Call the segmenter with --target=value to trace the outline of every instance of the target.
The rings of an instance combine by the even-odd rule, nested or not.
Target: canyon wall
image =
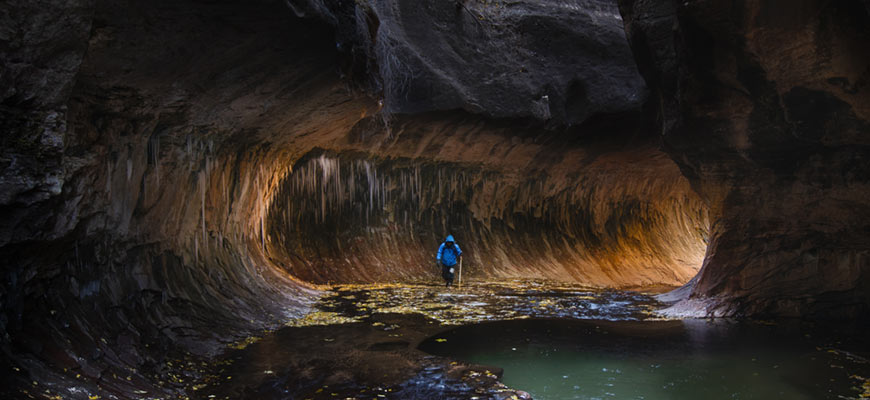
[[[405,86],[414,89],[444,73],[443,84],[464,95],[437,95],[450,91],[390,92],[376,83],[390,77],[362,46],[349,51],[341,42],[343,25],[293,16],[293,8],[275,1],[166,1],[4,2],[2,115],[0,256],[4,259],[0,314],[3,362],[19,368],[5,377],[10,397],[33,381],[46,382],[74,398],[96,393],[132,398],[139,391],[169,396],[184,388],[165,368],[172,354],[212,355],[253,330],[274,327],[305,312],[320,292],[317,283],[435,281],[434,251],[447,232],[458,236],[467,254],[468,277],[480,279],[554,279],[607,287],[639,287],[682,284],[696,273],[706,248],[707,208],[659,147],[641,107],[646,90],[630,56],[613,4],[598,14],[571,8],[567,15],[548,13],[537,4],[518,3],[515,10],[468,8],[493,22],[486,35],[506,35],[513,17],[521,19],[533,36],[537,25],[554,21],[596,45],[574,50],[572,41],[554,41],[545,64],[499,66],[500,79],[484,85],[484,75],[462,75],[480,70],[506,46],[525,43],[525,52],[542,51],[537,37],[522,43],[517,34],[472,64],[453,66],[441,58]],[[597,65],[585,73],[556,62],[563,56]],[[405,61],[408,50],[427,42],[409,42],[390,54]],[[484,41],[455,42],[462,55]],[[573,22],[590,20],[604,18],[588,32]],[[623,85],[612,93],[594,83],[611,81]],[[403,23],[409,27],[428,18],[422,15]],[[410,9],[406,2],[394,4],[393,11]],[[460,26],[479,26],[463,15]],[[533,76],[514,87],[522,73]],[[551,99],[544,115],[542,97]],[[365,62],[353,59],[362,50]]]
[[[351,139],[350,150],[317,149],[301,158],[287,175],[270,204],[266,246],[276,262],[296,276],[316,283],[436,280],[435,249],[447,234],[455,235],[465,254],[465,276],[480,279],[546,279],[612,287],[635,287],[682,284],[695,275],[703,257],[708,226],[706,206],[694,194],[673,163],[651,144],[643,140],[634,143],[621,124],[593,126],[613,136],[606,139],[582,140],[560,138],[552,132],[487,123],[478,117],[454,114],[398,119],[392,128],[392,139],[382,127],[375,133],[355,130],[348,137],[368,136],[373,143],[388,142],[375,153],[362,152],[367,146]]]
[[[665,149],[710,207],[712,226],[710,246],[702,271],[692,287],[682,292],[691,296],[674,307],[674,313],[728,315],[755,314],[828,317],[834,318],[866,314],[870,298],[870,219],[870,162],[870,98],[868,94],[870,78],[870,18],[864,1],[766,1],[658,2],[640,0],[619,2],[639,67],[651,89]]]
[[[49,381],[123,397],[142,389],[171,396],[164,365],[173,350],[209,356],[252,330],[273,327],[305,312],[327,282],[438,282],[433,252],[446,234],[456,235],[466,253],[467,277],[484,280],[545,279],[619,288],[689,284],[668,296],[674,315],[852,317],[866,314],[870,303],[868,201],[870,25],[866,2],[779,1],[701,2],[604,1],[437,2],[377,1],[57,1],[0,4],[2,150],[0,154],[0,255],[3,259],[0,313],[3,361],[25,367],[6,379]]]

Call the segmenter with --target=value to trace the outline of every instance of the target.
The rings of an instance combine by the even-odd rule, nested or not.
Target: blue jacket
[[[449,267],[456,265],[459,257],[462,253],[462,252],[458,244],[455,243],[452,235],[448,235],[444,242],[440,246],[437,253],[437,260],[441,262],[442,265]],[[452,247],[446,243],[453,243]]]

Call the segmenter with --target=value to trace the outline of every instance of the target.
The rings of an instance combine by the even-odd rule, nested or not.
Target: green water
[[[421,349],[431,353],[505,369],[502,382],[511,387],[527,391],[536,399],[817,399],[858,398],[863,377],[870,376],[868,364],[858,355],[820,346],[832,339],[776,327],[708,323],[703,321],[633,322],[542,320],[520,320],[466,326],[442,333],[421,344]]]

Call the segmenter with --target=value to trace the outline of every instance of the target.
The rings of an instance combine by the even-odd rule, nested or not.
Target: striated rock
[[[868,136],[870,129],[870,55],[870,15],[860,1],[765,2],[761,1],[657,2],[639,0],[619,2],[640,70],[651,87],[666,149],[711,208],[712,234],[705,265],[687,301],[703,303],[698,310],[700,314],[727,315],[777,315],[837,317],[867,313],[870,302],[870,252],[870,179]]]
[[[489,280],[538,278],[610,287],[628,287],[683,284],[696,274],[704,253],[707,228],[707,211],[670,160],[649,143],[629,140],[632,131],[623,124],[609,124],[611,137],[601,142],[577,142],[541,129],[508,128],[473,117],[453,115],[403,117],[395,122],[391,131],[397,137],[374,153],[314,151],[302,157],[285,176],[270,201],[265,246],[275,262],[298,277],[315,283],[430,280],[434,269],[434,251],[447,233],[456,236],[464,251],[466,277]],[[390,139],[382,129],[351,132],[351,139],[368,135],[367,143]],[[594,134],[595,128],[585,127],[563,136],[580,137]],[[627,142],[616,152],[607,152],[614,140]],[[370,149],[371,144],[356,142],[354,148]],[[458,134],[444,137],[445,129]]]
[[[621,5],[639,69],[652,91],[648,106],[660,123],[665,153],[641,109],[647,95],[611,2],[354,1],[320,2],[234,1],[7,2],[2,5],[2,149],[0,153],[0,256],[3,260],[0,312],[2,362],[20,369],[5,377],[0,394],[20,398],[34,379],[62,388],[78,388],[72,397],[135,397],[143,390],[156,397],[187,397],[184,387],[168,385],[170,355],[189,353],[206,359],[255,329],[274,327],[307,311],[320,292],[309,283],[408,281],[431,278],[432,251],[445,233],[457,234],[466,250],[470,276],[483,279],[548,278],[612,287],[682,284],[694,276],[709,241],[703,272],[683,290],[690,299],[677,305],[683,314],[847,316],[867,312],[868,194],[867,12],[860,2],[740,3],[623,1]],[[316,14],[330,23],[293,17],[292,12]],[[366,81],[374,99],[352,88]]]
[[[20,369],[4,377],[0,395],[20,398],[36,378],[52,396],[136,398],[144,391],[156,397],[188,397],[182,386],[172,386],[169,363],[177,356],[208,358],[255,329],[275,327],[307,311],[319,292],[305,282],[404,281],[429,277],[433,249],[445,229],[464,229],[475,273],[481,278],[549,277],[605,286],[679,284],[697,271],[706,232],[706,210],[673,163],[651,143],[638,112],[586,119],[592,113],[632,110],[639,104],[588,109],[572,130],[547,130],[514,120],[496,121],[462,112],[399,115],[385,121],[376,100],[352,91],[339,77],[335,32],[320,21],[296,19],[283,2],[207,2],[163,0],[154,2],[98,1],[70,10],[33,3],[13,3],[9,16],[37,7],[47,21],[65,21],[57,12],[67,10],[77,30],[47,29],[52,47],[36,40],[4,52],[55,61],[54,44],[74,39],[78,64],[61,60],[56,75],[46,71],[46,89],[31,85],[39,75],[15,74],[8,93],[28,93],[33,98],[19,102],[10,94],[3,103],[14,105],[3,123],[19,131],[52,125],[54,133],[39,136],[40,146],[14,149],[9,160],[33,160],[7,164],[3,177],[27,177],[23,186],[5,180],[0,237],[0,258],[5,259],[0,290],[1,366]],[[336,236],[299,200],[282,196],[294,174],[318,154],[335,154],[351,162],[367,161],[385,174],[384,194],[397,195],[372,214],[377,219]],[[419,203],[394,201],[406,187],[392,180],[417,166],[462,182],[441,186],[432,178],[414,192]],[[286,225],[279,215],[292,208],[313,226]],[[587,97],[608,98],[609,92],[600,88]],[[307,242],[296,239],[309,232],[322,232]],[[58,171],[56,180],[45,178],[44,171]],[[292,257],[301,246],[304,260]],[[560,65],[555,77],[570,70]],[[77,388],[73,395],[58,389]],[[399,254],[387,261],[381,254]]]
[[[379,0],[348,2],[306,0],[289,3],[298,13],[307,10],[337,26],[337,45],[356,66],[350,68],[357,75],[369,73],[373,90],[383,96],[385,111],[393,113],[413,113],[437,110],[461,109],[494,117],[520,117],[548,121],[555,125],[577,125],[595,114],[624,112],[639,109],[646,97],[646,91],[627,43],[617,7],[613,2],[597,0],[492,2],[473,0],[424,2],[401,0]]]

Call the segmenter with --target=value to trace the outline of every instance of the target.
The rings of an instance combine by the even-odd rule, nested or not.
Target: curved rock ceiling
[[[482,279],[538,278],[623,288],[689,284],[671,297],[679,301],[669,312],[691,315],[797,315],[824,317],[866,315],[870,303],[867,133],[870,126],[868,10],[860,1],[803,2],[780,14],[764,2],[530,1],[511,2],[311,1],[81,1],[11,2],[2,6],[2,151],[0,155],[0,255],[4,260],[1,317],[3,354],[63,381],[65,367],[121,391],[125,382],[107,378],[119,366],[139,368],[172,348],[208,355],[239,334],[276,325],[307,310],[321,283],[431,280],[434,248],[447,232],[457,236],[467,252],[470,276]]]

